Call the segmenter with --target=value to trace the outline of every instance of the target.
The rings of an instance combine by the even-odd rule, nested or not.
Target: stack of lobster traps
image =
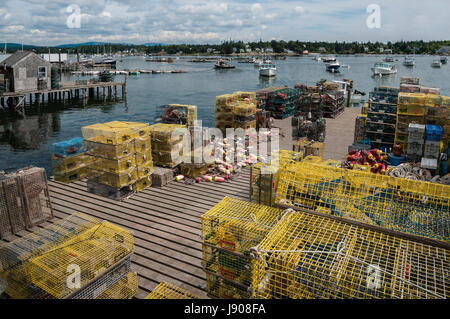
[[[85,299],[130,298],[137,293],[137,275],[131,271],[131,256],[134,250],[133,237],[128,230],[108,222],[98,220],[81,213],[77,213],[64,219],[59,220],[21,238],[0,246],[0,277],[6,284],[6,292],[11,298],[24,299]]]
[[[29,229],[53,218],[53,213],[48,188],[46,173],[43,168],[33,167],[28,167],[4,175],[0,175],[0,240],[11,236],[25,229]]]

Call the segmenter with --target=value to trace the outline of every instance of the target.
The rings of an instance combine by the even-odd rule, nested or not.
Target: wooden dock
[[[227,196],[248,200],[250,171],[246,169],[230,183],[212,183],[206,182],[190,185],[173,182],[163,188],[151,187],[121,202],[108,199],[86,192],[86,182],[78,182],[71,184],[65,184],[49,180],[49,187],[52,205],[55,217],[50,223],[58,219],[64,218],[76,212],[81,212],[102,220],[106,220],[131,230],[134,236],[135,252],[132,258],[132,269],[137,272],[139,288],[136,298],[143,298],[162,280],[176,285],[202,297],[207,299],[205,274],[202,269],[201,222],[201,216],[217,203]],[[23,236],[29,231],[22,231],[15,238]]]
[[[99,96],[108,97],[118,97],[118,87],[121,87],[121,92],[123,98],[126,94],[127,81],[124,82],[100,82],[77,85],[67,85],[57,89],[34,90],[14,92],[4,92],[0,97],[0,108],[7,108],[14,109],[19,111],[23,109],[26,104],[30,105],[35,104],[39,105],[46,102],[64,102],[74,99],[87,99],[90,97]]]

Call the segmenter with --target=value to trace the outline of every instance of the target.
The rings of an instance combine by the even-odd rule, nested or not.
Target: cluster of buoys
[[[349,169],[353,169],[357,165],[363,165],[370,166],[370,172],[377,174],[385,174],[387,166],[386,162],[387,158],[387,155],[383,155],[382,151],[378,149],[373,149],[369,151],[365,150],[360,151],[354,150],[350,151],[346,157],[346,161],[343,166],[344,167]]]

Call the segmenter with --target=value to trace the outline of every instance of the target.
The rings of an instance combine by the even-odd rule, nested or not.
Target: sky
[[[133,43],[138,44],[153,42],[160,43],[219,43],[225,40],[262,41],[279,40],[320,41],[356,41],[449,40],[450,21],[449,17],[450,7],[450,0],[305,0],[261,0],[257,1],[239,0],[102,0],[0,0],[0,42],[10,42],[40,45],[53,45],[87,42]],[[368,10],[368,6],[375,4],[379,11]]]

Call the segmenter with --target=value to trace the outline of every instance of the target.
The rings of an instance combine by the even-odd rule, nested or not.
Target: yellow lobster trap
[[[439,184],[391,177],[358,170],[348,170],[316,163],[303,161],[303,162],[290,164],[281,172],[274,203],[291,206],[302,207],[307,209],[362,222],[388,229],[444,241],[450,241],[450,186]]]
[[[202,266],[207,273],[235,283],[238,285],[250,286],[251,282],[251,266],[250,249],[258,244],[275,224],[280,216],[282,210],[236,199],[225,197],[222,201],[215,205],[212,209],[202,216],[203,258]]]
[[[145,297],[145,299],[201,299],[201,298],[193,294],[188,291],[166,282],[162,282],[156,286],[150,294]]]
[[[54,298],[60,299],[68,297],[100,276],[132,254],[134,248],[133,243],[133,236],[129,231],[105,221],[72,238],[44,253],[29,260],[29,268],[31,280],[33,285],[43,290]],[[69,269],[73,272],[78,270],[80,275],[79,281],[79,285],[68,285],[68,273]]]
[[[6,283],[6,292],[10,297],[18,299],[39,298],[42,292],[33,288],[30,272],[30,260],[35,257],[39,256],[84,232],[100,225],[100,221],[87,215],[80,213],[76,213],[64,219],[62,219],[38,229],[33,233],[28,234],[19,239],[13,241],[0,246],[0,276]]]
[[[95,299],[130,299],[136,295],[138,290],[138,281],[136,273],[130,271],[129,273],[112,286],[110,287],[99,296]]]
[[[326,298],[360,298],[405,299],[436,298],[443,299],[448,298],[450,285],[448,275],[450,269],[449,250],[428,245],[360,227],[354,226],[344,222],[303,212],[286,213],[280,221],[254,250],[252,293],[254,298],[293,298],[297,299]]]

